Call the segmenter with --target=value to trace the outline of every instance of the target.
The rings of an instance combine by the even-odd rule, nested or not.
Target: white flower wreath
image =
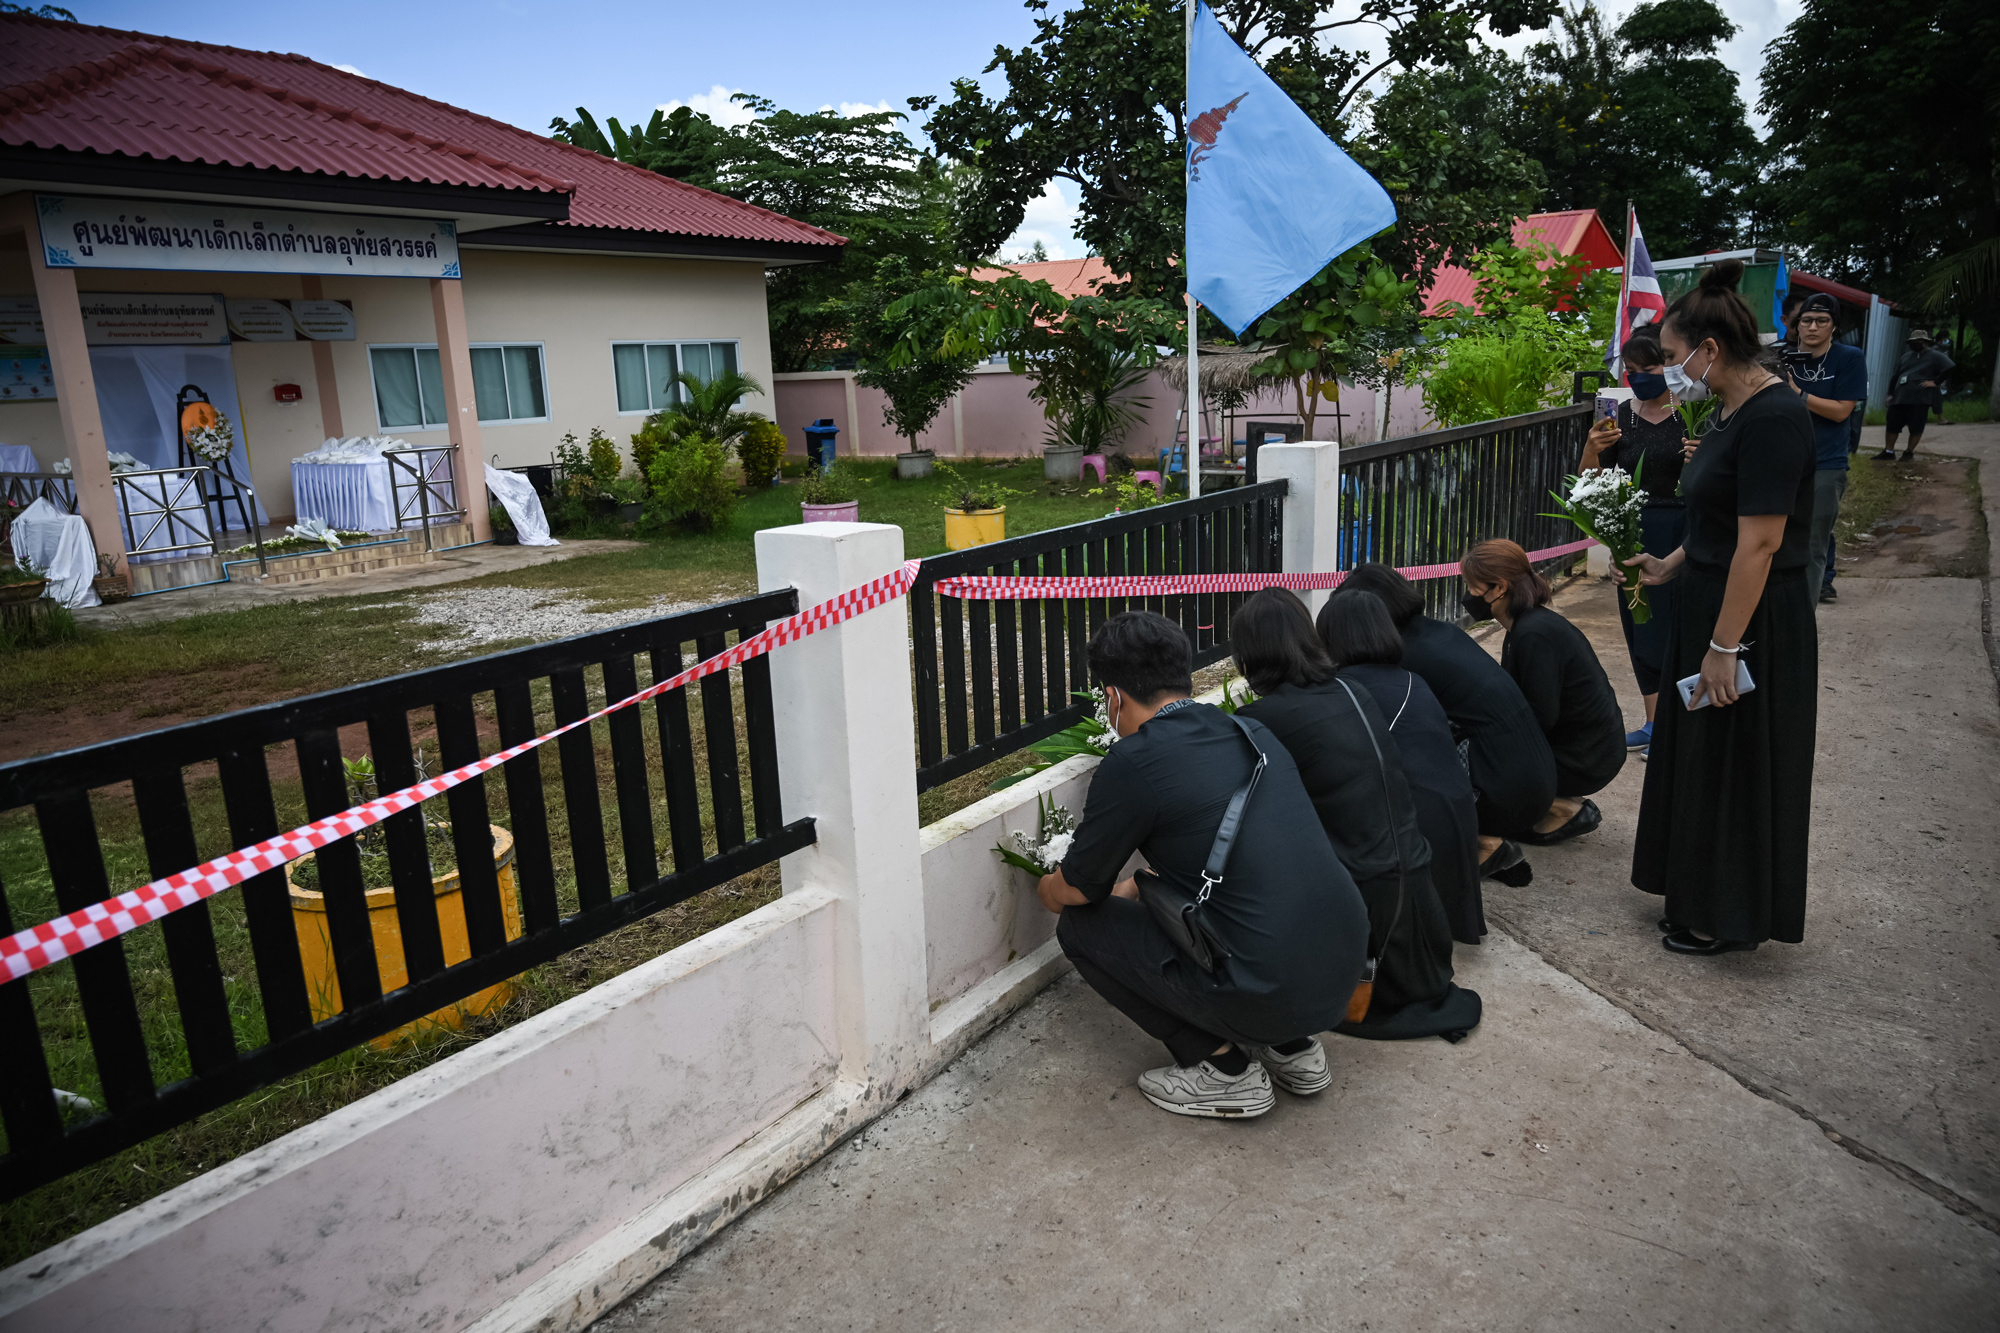
[[[206,427],[197,427],[188,431],[186,438],[190,449],[200,458],[209,462],[219,462],[230,453],[234,445],[233,427],[225,415],[217,413],[215,425]]]

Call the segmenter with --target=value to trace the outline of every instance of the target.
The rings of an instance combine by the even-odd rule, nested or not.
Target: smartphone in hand
[[[1693,692],[1700,681],[1700,673],[1678,680],[1677,687],[1685,708],[1691,711],[1709,706],[1713,701],[1705,692],[1698,702],[1692,702]],[[1754,691],[1756,686],[1750,674],[1747,663],[1739,656],[1737,661],[1736,686],[1739,696]]]

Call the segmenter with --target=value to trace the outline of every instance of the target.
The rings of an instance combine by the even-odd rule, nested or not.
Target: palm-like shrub
[[[740,411],[734,405],[744,396],[765,392],[757,380],[735,371],[725,371],[706,381],[685,371],[673,378],[679,389],[680,402],[647,418],[641,429],[632,436],[634,462],[641,474],[651,478],[655,456],[676,441],[693,436],[704,436],[728,449],[757,421],[764,420],[758,414]]]

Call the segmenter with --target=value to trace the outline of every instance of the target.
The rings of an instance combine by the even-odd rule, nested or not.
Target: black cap
[[[1837,320],[1840,312],[1839,303],[1835,297],[1825,292],[1817,292],[1808,297],[1798,312],[1800,316],[1812,312],[1823,312]]]

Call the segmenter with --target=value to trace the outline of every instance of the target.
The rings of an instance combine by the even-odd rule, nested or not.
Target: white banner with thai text
[[[455,221],[317,213],[212,204],[37,195],[37,206],[48,267],[355,275],[422,278],[460,278]]]
[[[231,339],[224,299],[219,294],[163,294],[83,292],[78,294],[87,343],[92,346],[177,345],[227,344]]]

